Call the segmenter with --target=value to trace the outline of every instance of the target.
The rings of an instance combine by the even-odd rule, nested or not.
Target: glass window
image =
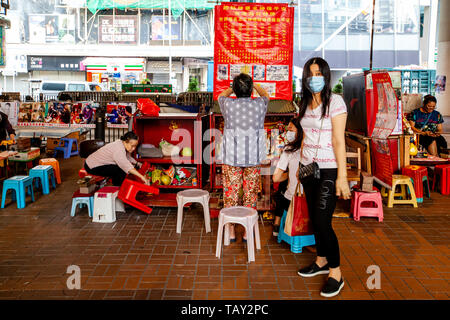
[[[68,91],[85,91],[85,85],[83,84],[69,84],[68,87]]]
[[[65,89],[65,84],[63,83],[43,83],[42,88],[42,90],[53,91],[64,91]]]

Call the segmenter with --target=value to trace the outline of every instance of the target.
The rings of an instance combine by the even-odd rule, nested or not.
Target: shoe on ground
[[[277,237],[279,233],[280,225],[273,225],[273,236],[276,237]]]
[[[321,269],[315,262],[309,266],[299,270],[298,273],[300,276],[305,277],[313,277],[322,274],[328,274],[329,272],[329,268],[328,263],[324,266]]]
[[[344,281],[342,276],[340,282],[335,279],[331,277],[329,277],[327,281],[327,282],[323,288],[320,293],[321,296],[329,298],[333,297],[339,294],[342,289],[344,286]]]

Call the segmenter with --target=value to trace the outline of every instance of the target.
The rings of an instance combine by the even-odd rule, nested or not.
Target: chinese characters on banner
[[[271,98],[292,100],[292,76],[293,42],[294,9],[284,4],[227,3],[215,6],[215,32],[214,55],[214,99],[217,100],[219,94],[229,87],[234,77],[241,73],[246,73],[253,77],[254,83],[258,83],[267,90]]]
[[[377,110],[374,128],[372,135],[372,146],[374,161],[374,176],[386,184],[392,186],[392,176],[398,169],[398,144],[397,140],[388,140],[388,139],[395,127],[397,122],[398,104],[397,98],[388,73],[372,73],[373,89],[373,103],[378,107]]]

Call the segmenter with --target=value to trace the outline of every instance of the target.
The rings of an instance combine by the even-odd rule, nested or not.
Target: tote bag
[[[296,189],[295,193],[288,209],[284,229],[284,231],[287,235],[292,236],[308,235],[313,234],[313,230],[311,221],[309,217],[308,209],[306,199],[300,191],[300,183],[298,183]]]

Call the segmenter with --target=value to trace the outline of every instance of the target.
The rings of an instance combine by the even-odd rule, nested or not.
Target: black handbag
[[[313,162],[305,166],[300,161],[299,166],[298,176],[299,180],[304,180],[313,178],[318,179],[320,179],[320,170],[319,166],[317,162],[313,161]],[[322,120],[320,130],[319,132],[318,145],[320,145],[320,138],[321,132],[323,125],[323,118]],[[317,158],[318,148],[316,150],[315,158]]]
[[[298,178],[301,180],[306,180],[304,179],[311,178],[320,179],[320,169],[317,163],[316,162],[312,162],[312,163],[305,166],[300,163],[299,166],[299,174]]]

